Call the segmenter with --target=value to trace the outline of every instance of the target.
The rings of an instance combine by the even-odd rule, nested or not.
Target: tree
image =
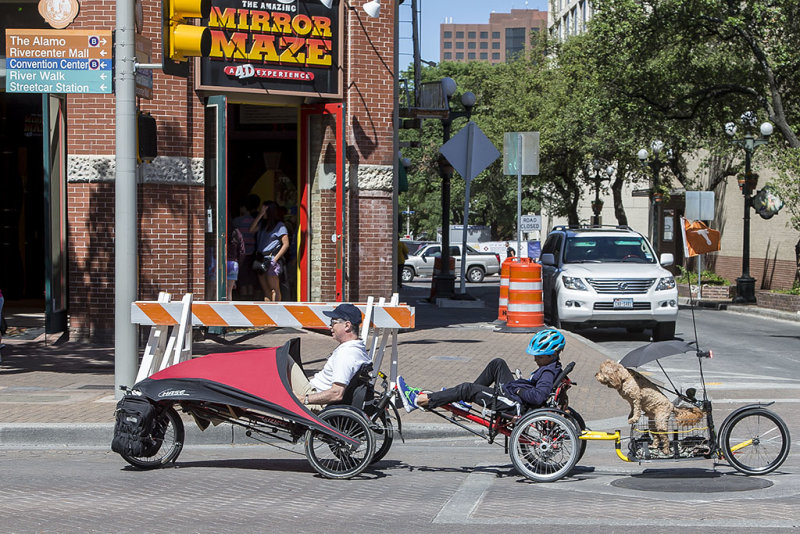
[[[780,176],[776,184],[786,200],[796,199],[800,184],[800,140],[798,136],[800,104],[797,89],[800,78],[800,57],[796,50],[800,34],[800,4],[794,0],[742,0],[595,0],[596,13],[590,24],[591,48],[596,59],[602,83],[618,94],[636,101],[643,113],[672,122],[685,135],[710,151],[708,162],[720,163],[711,182],[716,184],[739,171],[741,159],[720,133],[720,125],[750,109],[761,110],[776,127],[776,139],[759,155],[778,169]],[[800,205],[796,202],[786,202],[793,214],[793,226],[800,231]]]

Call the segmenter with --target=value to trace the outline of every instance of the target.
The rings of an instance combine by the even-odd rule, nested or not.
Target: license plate
[[[613,309],[633,309],[633,298],[615,298],[613,301]]]

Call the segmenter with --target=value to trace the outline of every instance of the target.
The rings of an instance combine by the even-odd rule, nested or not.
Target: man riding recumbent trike
[[[778,468],[788,456],[790,441],[788,428],[778,415],[767,409],[770,404],[751,404],[734,410],[717,430],[714,425],[711,404],[703,384],[703,399],[698,399],[694,390],[682,393],[673,388],[678,401],[674,405],[644,376],[624,366],[635,367],[662,357],[693,350],[691,346],[681,341],[652,343],[631,352],[619,362],[605,361],[596,376],[600,382],[618,390],[631,405],[628,456],[622,452],[620,430],[612,433],[588,430],[581,415],[568,405],[566,392],[574,384],[568,376],[574,365],[574,361],[562,369],[557,359],[565,343],[563,334],[551,328],[535,334],[526,351],[535,357],[538,368],[528,380],[514,378],[503,360],[493,360],[475,381],[437,392],[425,392],[407,385],[401,376],[397,385],[407,410],[425,409],[493,443],[498,434],[505,436],[504,447],[518,473],[534,481],[555,481],[567,475],[583,455],[587,441],[614,441],[617,454],[623,461],[636,462],[701,458],[724,460],[740,472],[750,475],[766,474]],[[702,359],[710,356],[710,352],[696,350],[702,379]],[[462,419],[486,428],[482,434],[463,424]]]
[[[329,312],[331,333],[339,343],[321,371],[308,380],[302,372],[299,337],[280,347],[210,355],[169,366],[134,385],[117,406],[115,433],[112,448],[133,466],[142,469],[156,468],[175,461],[182,450],[184,439],[184,426],[176,408],[190,415],[201,429],[224,422],[244,428],[248,437],[273,444],[260,438],[278,439],[295,445],[303,438],[305,454],[314,469],[326,478],[351,478],[387,453],[393,440],[395,422],[399,425],[396,409],[389,402],[392,395],[385,375],[378,373],[383,382],[384,394],[376,398],[369,359],[363,342],[356,333],[361,319],[361,312],[351,304],[342,304]]]

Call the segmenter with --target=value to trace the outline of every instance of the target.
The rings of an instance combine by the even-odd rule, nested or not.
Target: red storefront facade
[[[393,128],[394,92],[394,11],[388,2],[379,18],[368,18],[359,4],[334,1],[329,9],[317,0],[287,0],[279,2],[238,2],[214,0],[211,17],[201,22],[214,32],[211,58],[190,59],[187,78],[153,70],[151,98],[137,98],[137,108],[155,118],[158,134],[158,157],[139,165],[137,183],[138,299],[153,301],[161,290],[178,296],[191,291],[196,299],[225,299],[225,250],[231,224],[248,194],[279,203],[292,241],[283,300],[302,301],[364,300],[368,296],[389,296],[393,286],[395,159]],[[53,218],[63,222],[63,241],[53,259],[63,270],[63,304],[52,308],[68,319],[72,337],[98,339],[112,336],[114,320],[115,95],[69,94],[55,101],[55,113],[63,119],[62,152],[50,175],[63,192],[63,203],[50,209]],[[137,19],[137,37],[152,41],[152,63],[161,63],[161,2],[143,0]],[[70,29],[114,29],[114,4],[86,0]],[[251,294],[234,294],[237,300],[258,300],[257,290]],[[3,94],[4,106],[14,106],[16,95]],[[27,21],[11,19],[5,27],[19,27]],[[44,273],[44,285],[52,286],[52,273]]]

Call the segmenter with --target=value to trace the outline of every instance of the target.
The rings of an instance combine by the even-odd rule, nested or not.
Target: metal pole
[[[517,138],[516,166],[517,168],[517,240],[516,257],[521,258],[521,238],[522,234],[521,227],[521,194],[522,182],[521,178],[522,174],[521,172],[522,160],[522,135],[518,133]]]
[[[442,242],[441,265],[438,282],[436,284],[436,293],[438,298],[449,298],[453,296],[454,290],[454,277],[451,276],[449,270],[450,250],[450,212],[450,185],[451,173],[445,169],[441,169],[442,187]],[[451,119],[447,118],[442,121],[443,129],[443,144],[450,140]]]
[[[654,169],[654,190],[652,199],[653,235],[653,246],[657,256],[660,249],[660,214],[661,200],[656,196],[661,194],[656,192],[658,192],[659,183],[660,165],[659,161],[654,161],[653,171]]]
[[[595,206],[593,206],[593,226],[600,226],[600,219],[599,215],[600,213],[599,204],[599,196],[600,178],[599,171],[595,177]]]
[[[742,264],[742,275],[736,280],[737,284],[737,295],[734,300],[735,303],[756,303],[755,290],[755,279],[750,276],[749,268],[750,260],[750,210],[752,199],[750,192],[751,168],[751,158],[755,146],[753,137],[750,135],[745,135],[745,179],[742,189],[744,198],[743,241]]]
[[[414,106],[419,106],[420,90],[421,62],[419,36],[418,4],[418,0],[412,0],[411,4],[412,16],[412,39],[413,53],[414,75]],[[397,2],[398,7],[400,2]]]
[[[131,305],[137,296],[137,285],[136,274],[138,263],[137,248],[136,119],[134,63],[135,59],[134,2],[127,0],[117,0],[116,7],[115,47],[116,143],[115,202],[115,395],[118,399],[123,395],[120,386],[133,386],[137,372],[138,356],[137,352],[136,327],[131,321]]]
[[[391,256],[393,260],[392,279],[392,291],[397,292],[401,282],[397,268],[399,251],[398,236],[401,224],[398,220],[399,208],[399,180],[400,172],[399,149],[399,128],[400,124],[399,109],[399,31],[399,2],[395,2],[393,13],[393,26],[394,32],[393,41],[393,134],[392,159],[393,163],[392,216],[392,244],[393,248]],[[346,156],[343,161],[346,167]],[[342,133],[344,137],[344,127]]]
[[[468,225],[468,220],[470,201],[470,194],[471,176],[463,176],[465,183],[465,198],[462,235],[461,263],[460,270],[461,279],[460,286],[460,294],[466,294],[465,279]],[[474,131],[474,124],[470,122],[466,126],[468,135],[466,168],[468,173],[471,173],[472,161],[472,151]]]

